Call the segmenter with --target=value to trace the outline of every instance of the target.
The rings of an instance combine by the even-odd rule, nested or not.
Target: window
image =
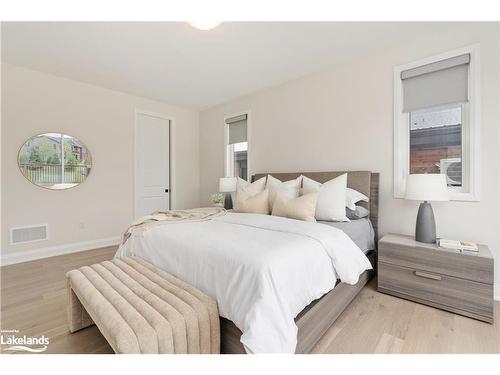
[[[410,146],[410,174],[432,173],[430,174],[442,173],[447,174],[448,187],[462,187],[462,181],[463,172],[462,163],[462,123],[463,105],[455,105],[448,108],[442,107],[420,110],[409,112]]]
[[[241,115],[235,116],[225,119],[226,133],[226,162],[225,171],[227,177],[239,177],[245,180],[248,180],[248,149],[247,128],[248,114],[243,114]]]
[[[476,108],[478,104],[478,81],[476,68],[479,58],[477,48],[474,46],[395,68],[394,81],[395,85],[394,142],[394,196],[402,199],[404,195],[407,175],[421,173],[445,173],[451,199],[456,200],[478,200],[478,157],[474,153],[477,149],[479,118],[479,112]]]

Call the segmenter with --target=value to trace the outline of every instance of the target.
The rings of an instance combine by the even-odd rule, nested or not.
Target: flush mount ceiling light
[[[189,21],[188,23],[194,27],[200,30],[210,30],[215,28],[221,23],[220,21],[204,20],[200,20],[196,21]]]

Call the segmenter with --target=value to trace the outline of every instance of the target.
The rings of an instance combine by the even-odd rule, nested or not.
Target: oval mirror
[[[92,166],[92,159],[90,153],[84,144],[77,139],[69,135],[60,133],[45,133],[33,137],[26,141],[19,151],[18,158],[18,165],[23,176],[34,184],[45,188],[58,190],[71,188],[80,184],[88,177]]]

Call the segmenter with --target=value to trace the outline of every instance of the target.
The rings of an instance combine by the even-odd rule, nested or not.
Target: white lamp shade
[[[445,174],[411,174],[407,176],[405,199],[411,200],[430,201],[448,201],[449,197],[447,183]]]
[[[232,192],[236,191],[237,178],[233,177],[223,177],[225,178],[220,178],[219,183],[219,192]]]

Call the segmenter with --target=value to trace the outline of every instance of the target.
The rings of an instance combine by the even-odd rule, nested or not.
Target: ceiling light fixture
[[[207,31],[215,28],[222,22],[218,21],[204,20],[199,20],[197,21],[189,21],[188,23],[190,24],[197,29]]]

